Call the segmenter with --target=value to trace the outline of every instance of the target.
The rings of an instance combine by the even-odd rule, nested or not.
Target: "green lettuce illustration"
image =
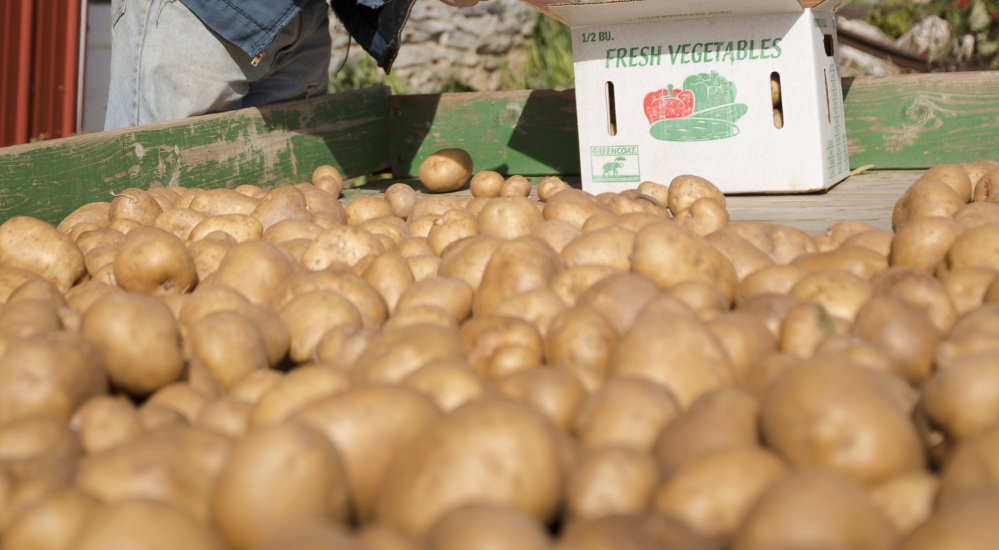
[[[684,80],[683,89],[692,91],[695,99],[693,111],[686,117],[661,120],[652,123],[650,130],[651,136],[659,140],[688,142],[695,141],[705,141],[729,138],[739,134],[739,129],[735,122],[749,111],[747,105],[736,103],[737,88],[734,84],[713,70],[711,73],[703,73],[689,76]]]

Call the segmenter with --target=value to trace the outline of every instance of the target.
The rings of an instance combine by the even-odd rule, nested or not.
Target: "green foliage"
[[[383,70],[378,67],[373,59],[365,53],[348,59],[340,71],[330,71],[328,92],[332,93],[384,85],[390,86],[393,94],[404,94],[408,92],[405,82],[395,74],[386,75]]]
[[[961,57],[961,41],[964,36],[974,37],[975,46],[973,55],[978,56],[994,69],[999,67],[999,5],[999,0],[932,0],[920,6],[910,0],[884,0],[873,6],[868,13],[867,21],[894,37],[898,37],[909,31],[913,26],[926,17],[935,15],[947,21],[951,27],[952,44],[949,51],[943,54]]]
[[[526,45],[527,56],[520,74],[513,74],[505,63],[502,69],[500,90],[539,89],[549,89],[568,88],[574,86],[574,75],[571,36],[568,27],[562,23],[541,13],[537,13],[534,30]]]

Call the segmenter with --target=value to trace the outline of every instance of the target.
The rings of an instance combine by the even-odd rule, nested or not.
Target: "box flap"
[[[603,24],[613,24],[643,21],[761,14],[799,12],[807,8],[819,11],[832,11],[851,0],[755,0],[751,2],[744,0],[576,0],[570,4],[563,0],[520,0],[532,7],[573,27]]]

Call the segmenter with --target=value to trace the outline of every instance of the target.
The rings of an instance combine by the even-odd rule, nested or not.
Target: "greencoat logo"
[[[736,103],[736,86],[713,70],[710,74],[704,73],[689,76],[684,81],[682,89],[676,89],[671,86],[648,93],[645,97],[643,107],[650,124],[650,133],[655,139],[679,142],[708,141],[729,138],[738,135],[740,129],[734,123],[748,111],[747,105]]]
[[[627,145],[625,146],[594,146],[590,148],[591,174],[594,182],[599,183],[640,182],[639,158],[637,145]]]

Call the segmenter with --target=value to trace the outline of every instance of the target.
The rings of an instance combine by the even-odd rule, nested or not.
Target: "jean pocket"
[[[124,16],[126,8],[126,0],[112,0],[111,6],[112,10],[111,26],[114,28],[122,17]]]

